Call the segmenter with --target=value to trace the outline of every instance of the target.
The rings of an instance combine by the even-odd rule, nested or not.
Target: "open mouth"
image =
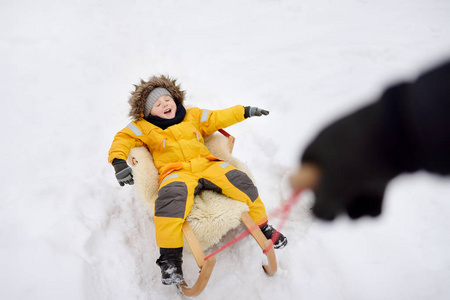
[[[165,110],[164,113],[165,114],[170,114],[172,110],[173,109],[169,108]]]

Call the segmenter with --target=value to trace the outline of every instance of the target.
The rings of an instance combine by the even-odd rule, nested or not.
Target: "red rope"
[[[238,236],[231,241],[226,244],[219,249],[207,256],[206,256],[204,260],[206,260],[213,256],[217,254],[234,244],[241,240],[245,237],[251,233],[251,231],[247,230],[243,232]]]
[[[302,190],[300,190],[295,192],[285,204],[269,214],[269,219],[277,216],[281,213],[281,219],[277,230],[280,231],[282,230],[290,212],[292,210],[292,206],[299,201],[299,196]],[[250,234],[258,228],[257,224],[251,228],[247,229],[238,236],[223,246],[219,249],[207,256],[203,259],[206,260],[215,255],[221,252],[227,248],[241,240],[245,237]],[[274,243],[277,240],[280,232],[276,232],[271,238]],[[270,249],[270,248],[263,252],[265,255]]]

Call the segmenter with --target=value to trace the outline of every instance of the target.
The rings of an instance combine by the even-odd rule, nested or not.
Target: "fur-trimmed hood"
[[[129,115],[134,121],[138,121],[143,119],[144,108],[147,97],[152,90],[158,87],[162,87],[168,90],[171,94],[177,104],[179,103],[183,104],[185,96],[185,91],[181,90],[180,85],[175,84],[177,80],[164,75],[158,76],[153,76],[147,81],[141,80],[140,84],[135,86],[135,91],[131,93],[131,96],[128,102],[131,106],[130,110]]]

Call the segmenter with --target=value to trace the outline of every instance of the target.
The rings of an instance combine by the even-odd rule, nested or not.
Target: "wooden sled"
[[[188,221],[186,221],[182,228],[184,237],[188,244],[200,270],[199,276],[196,282],[190,288],[186,282],[178,286],[183,294],[189,297],[194,297],[199,295],[205,288],[209,280],[213,270],[216,260],[215,256],[212,256],[205,260],[205,255]],[[267,257],[268,264],[263,266],[264,271],[269,275],[273,275],[277,270],[277,262],[272,241],[267,239],[254,221],[247,212],[243,212],[241,216],[241,220],[254,238]],[[228,145],[231,154],[234,144],[235,138],[223,130],[219,130],[222,134],[228,138]]]
[[[178,286],[182,293],[189,297],[194,297],[199,295],[205,288],[213,271],[216,260],[214,255],[205,260],[204,250],[220,241],[220,237],[210,233],[211,226],[204,226],[213,224],[217,219],[204,218],[203,211],[199,205],[204,205],[203,199],[196,199],[194,206],[198,206],[196,210],[192,209],[182,229],[185,240],[189,247],[193,255],[200,270],[199,276],[194,284],[189,286],[186,282]],[[248,208],[244,203],[229,199],[225,202],[214,199],[214,208],[220,206],[226,211],[221,211],[221,214],[228,215],[227,219],[230,224],[227,224],[227,231],[236,228],[243,223],[251,233],[266,256],[268,261],[267,265],[263,265],[265,272],[269,275],[273,275],[277,270],[277,264],[272,242],[271,240],[267,240],[259,228],[251,218],[247,212]],[[133,170],[133,174],[135,179],[135,190],[137,195],[144,203],[151,212],[154,208],[154,199],[156,199],[157,191],[158,173],[154,165],[150,154],[147,149],[143,147],[131,149],[128,161]],[[215,156],[225,160],[233,160],[234,165],[242,170],[248,172],[243,165],[234,158],[230,157],[233,149],[235,138],[222,129],[218,131],[227,138],[225,139],[219,134],[215,137],[211,136],[212,140],[221,140],[216,144],[210,144],[210,151],[216,156],[215,152],[226,152],[226,154],[222,153],[223,157]],[[213,197],[225,197],[224,195],[218,194],[211,191],[204,191],[205,194],[209,192],[208,197],[212,197],[211,194],[216,195]],[[193,211],[200,212],[199,216]],[[204,240],[206,235],[209,240]],[[204,227],[209,230],[203,231]],[[233,227],[230,227],[232,222]]]
[[[200,246],[188,222],[185,222],[183,226],[183,234],[193,254],[198,266],[200,269],[200,274],[195,284],[191,288],[185,283],[179,286],[183,294],[189,297],[193,297],[197,296],[205,289],[213,270],[216,260],[214,255],[205,260],[205,255]],[[272,241],[267,239],[256,224],[251,218],[248,212],[244,212],[241,217],[242,221],[263,251],[263,252],[267,257],[268,264],[262,266],[268,275],[273,275],[277,270],[277,262]]]

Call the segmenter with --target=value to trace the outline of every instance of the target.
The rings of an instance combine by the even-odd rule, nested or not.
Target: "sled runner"
[[[186,282],[178,286],[183,294],[189,297],[198,296],[205,288],[211,276],[216,260],[214,254],[206,257],[204,251],[220,241],[220,240],[228,231],[237,227],[243,223],[254,238],[267,257],[267,265],[262,265],[267,275],[273,275],[277,270],[277,264],[272,241],[267,239],[248,213],[248,207],[244,203],[230,199],[223,195],[210,191],[203,191],[194,198],[194,205],[182,228],[185,241],[192,253],[200,270],[199,275],[195,283],[189,286]],[[153,215],[154,205],[158,191],[158,173],[155,167],[150,153],[144,146],[131,149],[127,162],[132,166],[137,196],[142,200]],[[245,172],[249,173],[245,165],[231,156],[235,139],[224,130],[218,130],[222,135],[217,133],[205,138],[205,144],[214,156],[230,163]]]

